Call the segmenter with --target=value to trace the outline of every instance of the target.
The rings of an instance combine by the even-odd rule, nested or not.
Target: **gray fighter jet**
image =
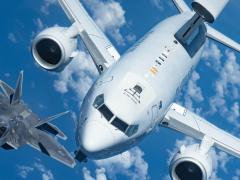
[[[75,161],[67,150],[60,144],[56,140],[56,136],[62,139],[66,140],[64,133],[55,126],[49,122],[64,115],[69,112],[65,112],[42,120],[37,116],[37,115],[33,113],[29,107],[21,100],[22,92],[23,74],[23,70],[19,76],[18,82],[15,90],[8,85],[4,82],[0,80],[0,87],[2,91],[0,94],[0,145],[3,149],[8,150],[17,149],[26,144],[59,161],[71,167],[75,167]]]

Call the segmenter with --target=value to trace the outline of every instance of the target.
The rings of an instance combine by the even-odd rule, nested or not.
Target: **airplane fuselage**
[[[176,33],[193,17],[192,13],[188,12],[168,18],[156,26],[146,35],[123,55],[121,59],[113,65],[101,75],[90,89],[83,102],[78,123],[76,138],[78,144],[82,152],[91,159],[104,159],[123,152],[137,144],[144,137],[148,134],[160,123],[184,81],[190,74],[199,61],[203,50],[203,43],[198,45],[196,52],[190,55],[186,48],[176,39]],[[205,42],[205,34],[203,39]]]

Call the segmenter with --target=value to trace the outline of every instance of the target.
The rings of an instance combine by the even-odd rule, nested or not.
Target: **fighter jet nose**
[[[84,128],[82,128],[81,145],[81,146],[83,150],[87,155],[88,156],[93,156],[93,158],[95,154],[99,154],[100,152],[105,151],[111,147],[113,146],[114,140],[113,135],[109,129],[100,123],[96,121],[90,121],[85,124]]]

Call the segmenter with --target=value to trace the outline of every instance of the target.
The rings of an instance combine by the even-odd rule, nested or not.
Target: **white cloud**
[[[144,153],[137,147],[134,148],[121,154],[108,159],[95,161],[95,163],[97,167],[95,172],[96,176],[96,178],[93,177],[88,169],[84,167],[83,169],[84,179],[87,180],[92,180],[96,179],[97,180],[116,179],[116,174],[120,174],[132,179],[133,180],[139,180],[137,179],[145,180],[149,179],[148,176],[148,166],[147,162],[143,159]]]
[[[49,171],[41,162],[35,162],[34,165],[35,169],[42,173],[42,180],[54,180],[54,177],[50,169]]]
[[[53,5],[57,4],[57,0],[44,0],[44,4],[40,7],[40,10],[43,14],[48,15],[49,15],[50,11],[49,13],[49,8],[52,4]]]
[[[26,166],[22,165],[20,166],[18,165],[17,167],[19,172],[18,173],[18,174],[21,178],[26,179],[29,175],[31,173],[36,172],[40,172],[42,177],[42,180],[54,180],[54,177],[51,171],[52,170],[47,169],[41,162],[42,161],[38,160],[31,166]]]
[[[164,9],[162,0],[150,0],[151,3],[156,7],[161,10],[163,10]]]
[[[23,166],[17,166],[18,170],[18,174],[21,178],[26,179],[29,174],[30,173],[35,170],[34,169],[33,167]]]
[[[8,39],[13,43],[17,43],[17,39],[14,33],[9,33],[8,35]]]
[[[213,164],[213,172],[210,180],[220,180],[220,179],[217,175],[218,170],[220,169],[224,172],[227,173],[227,168],[226,166],[230,159],[228,155],[224,152],[217,152],[213,149],[210,151],[211,155]],[[196,144],[197,143],[193,138],[189,137],[185,137],[184,139],[180,140],[176,140],[175,146],[172,150],[168,150],[169,154],[168,164],[170,164],[171,161],[173,157],[179,150],[182,145],[185,145],[186,147],[190,145]],[[169,177],[170,176],[166,175],[165,179],[168,179]]]
[[[91,176],[91,172],[85,167],[82,169],[83,175],[84,180],[96,180]]]
[[[240,169],[237,169],[235,174],[232,178],[232,180],[240,180]]]
[[[200,113],[201,109],[202,108],[194,108],[194,103],[199,103],[204,101],[204,97],[203,96],[201,87],[198,84],[199,79],[200,81],[200,74],[195,71],[194,71],[191,76],[186,85],[184,86],[183,87],[183,91],[182,91],[180,96],[178,96],[178,98],[182,97],[184,98],[184,102],[183,103],[186,108],[192,111],[195,111],[196,113]],[[180,101],[180,99],[177,100]],[[178,103],[181,104],[181,102]]]
[[[93,15],[93,17],[98,26],[105,32],[109,33],[116,41],[119,44],[124,46],[125,42],[124,38],[121,34],[120,29],[126,24],[125,13],[125,12],[120,3],[113,0],[102,1],[98,0],[84,0],[85,4],[89,7]]]
[[[211,42],[208,40],[207,39],[206,43],[203,53],[202,57],[205,61],[205,63],[208,67],[212,68],[217,72],[219,72],[221,68],[221,59],[223,56],[220,49],[219,48],[215,43]]]
[[[103,168],[96,169],[96,178],[95,178],[91,176],[91,172],[85,167],[82,169],[83,173],[84,180],[96,180],[94,179],[99,180],[107,180],[106,174],[106,170]]]
[[[212,97],[211,96],[210,101],[211,113],[214,113],[219,112],[222,117],[227,118],[228,121],[238,127],[240,127],[239,116],[240,118],[239,108],[240,88],[240,66],[237,62],[237,59],[234,53],[229,51],[224,52],[226,56],[226,60],[223,66],[219,71],[219,78],[215,81],[214,85],[216,94]],[[225,100],[228,99],[228,102]]]
[[[57,91],[63,94],[67,93],[70,90],[74,91],[77,94],[78,100],[82,100],[93,83],[98,73],[93,63],[91,58],[88,54],[83,51],[81,51],[77,56],[62,72],[57,75],[57,80],[54,81],[54,86]]]

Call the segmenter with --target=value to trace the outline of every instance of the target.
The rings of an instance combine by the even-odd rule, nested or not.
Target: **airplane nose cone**
[[[85,153],[89,156],[94,156],[94,154],[97,154],[102,151],[109,149],[113,144],[114,140],[113,135],[107,127],[96,121],[90,121],[85,124],[84,128],[82,128],[81,145],[82,148]]]

